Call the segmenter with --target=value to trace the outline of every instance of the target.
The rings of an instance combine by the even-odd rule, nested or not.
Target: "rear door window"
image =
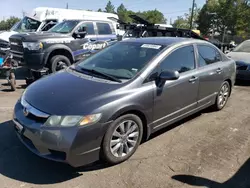
[[[161,72],[165,70],[177,71],[180,73],[186,72],[191,70],[195,69],[195,62],[194,49],[192,45],[188,46],[187,46],[179,48],[174,51],[163,60],[160,66]]]
[[[199,67],[203,67],[207,65],[208,65],[221,61],[221,56],[219,52],[214,48],[209,46],[203,45],[198,45],[197,48],[198,48],[199,60]]]
[[[111,24],[106,23],[102,23],[98,22],[95,24],[97,24],[98,34],[101,35],[107,35],[112,34],[112,29],[110,25]]]

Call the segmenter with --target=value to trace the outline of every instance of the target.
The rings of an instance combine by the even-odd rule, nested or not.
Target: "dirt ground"
[[[250,179],[249,177],[250,169],[250,85],[243,84],[235,86],[231,97],[226,107],[221,112],[213,112],[206,110],[157,133],[152,135],[151,139],[141,145],[133,157],[126,162],[112,167],[99,163],[76,169],[71,168],[67,165],[53,162],[37,157],[25,148],[19,141],[15,135],[11,121],[13,107],[16,101],[21,96],[23,81],[18,81],[19,89],[15,92],[8,92],[8,86],[2,85],[0,91],[0,188],[14,188],[21,187],[25,188],[44,187],[62,188],[66,187],[77,188],[102,188],[106,187],[115,188],[132,187],[151,188],[156,187],[169,188],[174,187],[183,188],[196,187],[229,188],[250,188]],[[0,80],[0,85],[6,81]]]

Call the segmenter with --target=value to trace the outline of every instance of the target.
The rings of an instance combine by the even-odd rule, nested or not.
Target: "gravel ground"
[[[12,126],[11,119],[13,106],[23,91],[22,86],[24,81],[18,81],[18,90],[15,92],[8,92],[8,86],[0,86],[0,176],[1,188],[14,188],[21,187],[28,188],[41,187],[62,188],[66,187],[77,188],[128,187],[126,188],[135,187],[149,188],[156,187],[169,188],[173,187],[184,188],[192,187],[233,188],[246,188],[250,187],[250,180],[249,176],[250,166],[250,139],[249,135],[250,131],[250,85],[239,85],[235,86],[231,97],[226,107],[221,112],[213,112],[206,110],[152,135],[151,139],[141,145],[138,150],[132,158],[122,164],[110,167],[99,163],[75,169],[67,165],[53,162],[42,159],[34,155],[30,152],[20,143],[15,134]],[[0,84],[4,83],[4,80],[0,80]]]

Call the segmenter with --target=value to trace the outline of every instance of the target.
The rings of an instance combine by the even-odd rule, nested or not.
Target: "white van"
[[[64,9],[54,8],[43,7],[39,7],[34,9],[31,13],[26,15],[23,19],[12,27],[10,31],[7,31],[0,33],[0,56],[4,56],[7,50],[8,52],[9,48],[9,37],[14,34],[26,32],[32,32],[47,31],[58,23],[63,21],[64,20],[73,20],[75,19],[90,20],[111,21],[108,17],[113,17],[118,19],[118,15],[110,13],[97,12],[81,10]],[[119,31],[116,29],[117,23],[114,21],[111,22],[114,26],[117,35]]]

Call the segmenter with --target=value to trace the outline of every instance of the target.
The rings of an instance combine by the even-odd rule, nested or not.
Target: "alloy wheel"
[[[220,92],[219,93],[218,100],[218,104],[221,108],[224,107],[228,99],[230,90],[229,87],[229,86],[226,82],[221,88]]]
[[[112,154],[116,157],[123,157],[127,155],[133,150],[136,145],[138,141],[139,135],[139,129],[138,124],[131,120],[127,120],[125,121],[124,121],[117,126],[112,135],[110,143],[110,150]]]

